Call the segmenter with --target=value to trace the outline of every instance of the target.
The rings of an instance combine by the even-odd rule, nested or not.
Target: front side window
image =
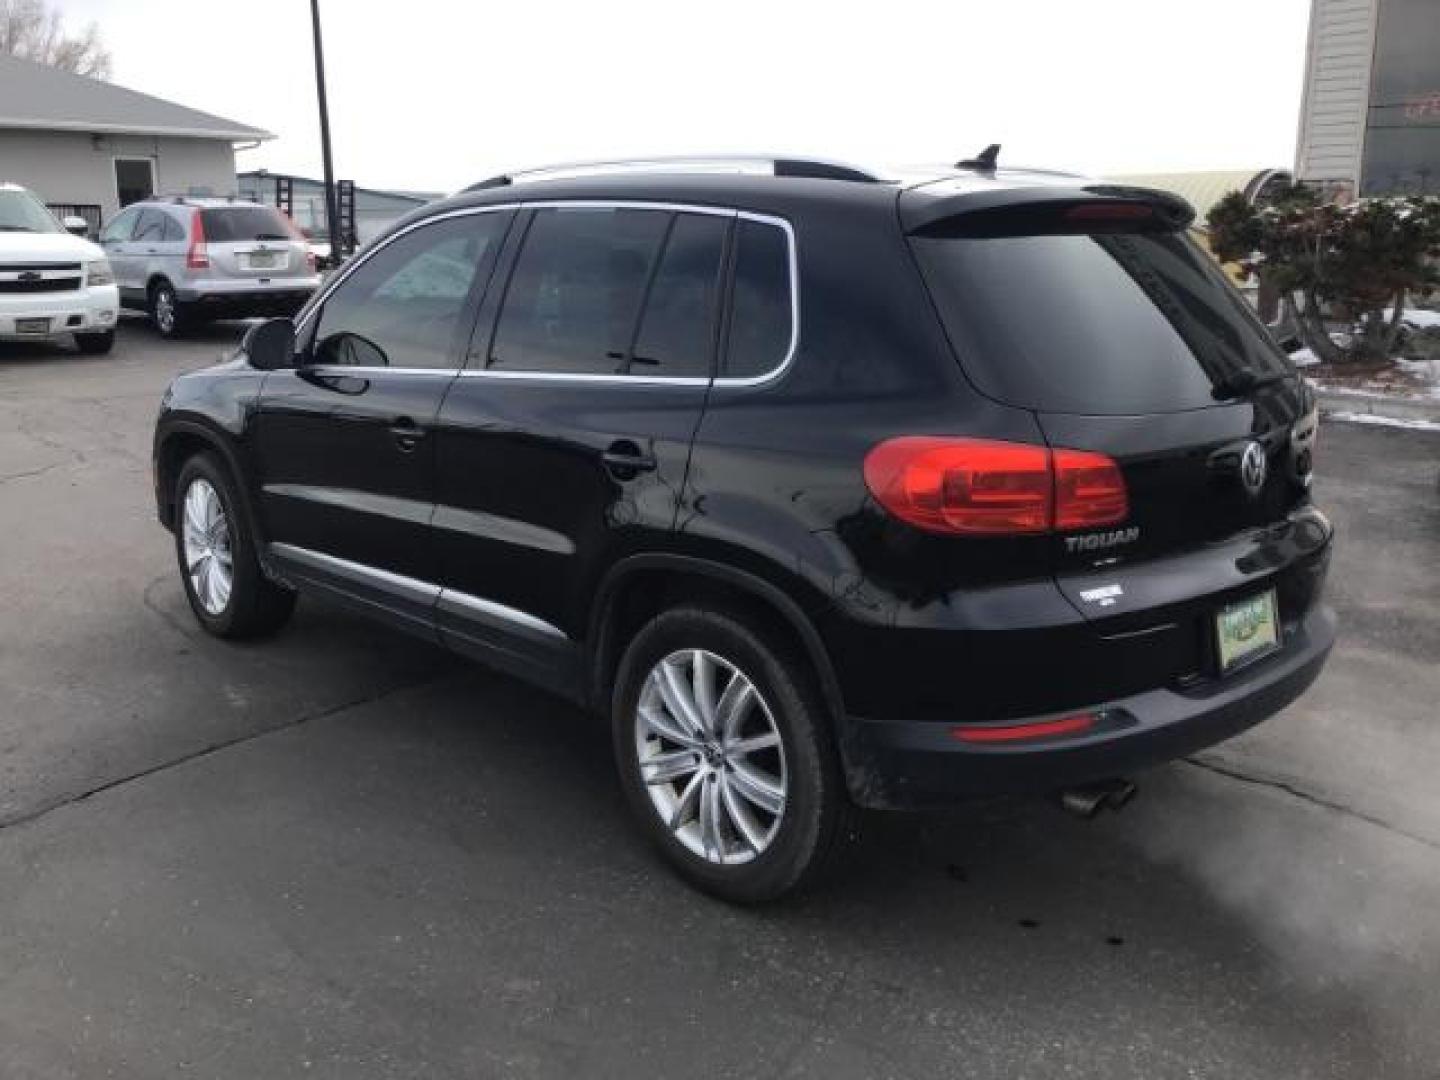
[[[673,215],[660,211],[603,208],[560,208],[535,211],[504,297],[488,362],[490,369],[588,374],[623,373],[628,366],[628,354],[643,296]]]
[[[101,242],[122,242],[130,239],[140,214],[139,209],[127,209],[111,220],[102,231],[100,235]]]
[[[767,374],[780,367],[789,353],[793,334],[792,300],[789,245],[786,233],[779,226],[742,218],[737,225],[733,296],[727,360],[724,375],[743,379]]]
[[[468,298],[480,272],[487,265],[503,235],[506,214],[485,213],[456,217],[421,226],[386,245],[365,261],[327,297],[320,312],[311,353],[316,363],[405,368],[458,368],[458,342]]]

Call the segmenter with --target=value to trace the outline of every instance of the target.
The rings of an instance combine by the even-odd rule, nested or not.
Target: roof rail
[[[660,171],[741,173],[763,169],[773,176],[827,179],[866,183],[883,182],[883,178],[866,170],[840,162],[818,159],[764,155],[708,155],[704,156],[667,156],[626,159],[579,161],[512,171],[494,176],[465,188],[465,193],[512,185],[520,181],[567,174],[586,175],[596,173],[634,171]]]

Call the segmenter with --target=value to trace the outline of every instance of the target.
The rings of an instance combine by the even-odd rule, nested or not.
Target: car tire
[[[189,314],[181,303],[172,285],[165,281],[160,281],[151,287],[149,295],[149,312],[152,324],[161,337],[172,338],[181,336],[188,328],[190,323]]]
[[[84,355],[104,355],[110,353],[113,348],[115,337],[114,330],[89,333],[76,333],[74,337],[78,350]]]
[[[732,903],[758,903],[773,900],[812,883],[832,861],[853,828],[856,812],[846,792],[824,704],[808,662],[755,620],[723,610],[685,606],[667,611],[647,623],[629,644],[620,662],[612,703],[612,738],[623,789],[631,809],[662,855],[695,887]],[[698,708],[705,730],[685,725],[684,697],[676,698],[672,678],[689,687],[691,705]],[[736,678],[749,684],[736,692]]]
[[[259,563],[254,537],[227,469],[212,454],[202,453],[189,458],[182,467],[176,485],[174,523],[176,553],[182,581],[190,607],[204,630],[218,637],[238,639],[262,636],[280,629],[290,618],[297,598],[294,591],[267,579]]]

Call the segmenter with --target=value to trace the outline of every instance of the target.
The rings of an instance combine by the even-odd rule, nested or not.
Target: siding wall
[[[15,182],[32,190],[43,202],[99,204],[107,221],[118,209],[113,161],[114,157],[140,157],[153,159],[157,192],[182,192],[205,189],[216,194],[232,194],[236,189],[234,150],[229,141],[145,136],[103,135],[97,146],[89,134],[10,130],[0,130],[0,179]]]
[[[1358,189],[1361,166],[1379,0],[1313,0],[1297,154],[1296,176],[1303,180],[1345,182],[1352,192]]]

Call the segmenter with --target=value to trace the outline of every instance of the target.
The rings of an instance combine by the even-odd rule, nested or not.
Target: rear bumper
[[[1156,689],[1066,712],[1097,712],[1102,719],[1086,732],[1003,744],[969,744],[955,738],[950,724],[935,721],[851,720],[842,742],[842,754],[852,798],[861,805],[873,807],[914,807],[952,803],[971,796],[1044,792],[1091,781],[1120,776],[1187,755],[1228,738],[1268,718],[1296,699],[1317,678],[1335,641],[1336,623],[1332,610],[1318,603],[1298,622],[1286,627],[1282,649],[1231,675],[1188,690]],[[1051,714],[1009,722],[1042,722],[1055,717]]]
[[[201,314],[209,313],[217,317],[288,316],[299,310],[319,285],[319,275],[312,277],[280,279],[268,281],[197,280],[177,290],[177,298]]]
[[[118,290],[112,285],[90,287],[77,291],[48,294],[44,293],[0,296],[0,340],[42,340],[76,332],[95,333],[114,329],[118,318]],[[20,332],[16,320],[46,319],[45,330]]]

